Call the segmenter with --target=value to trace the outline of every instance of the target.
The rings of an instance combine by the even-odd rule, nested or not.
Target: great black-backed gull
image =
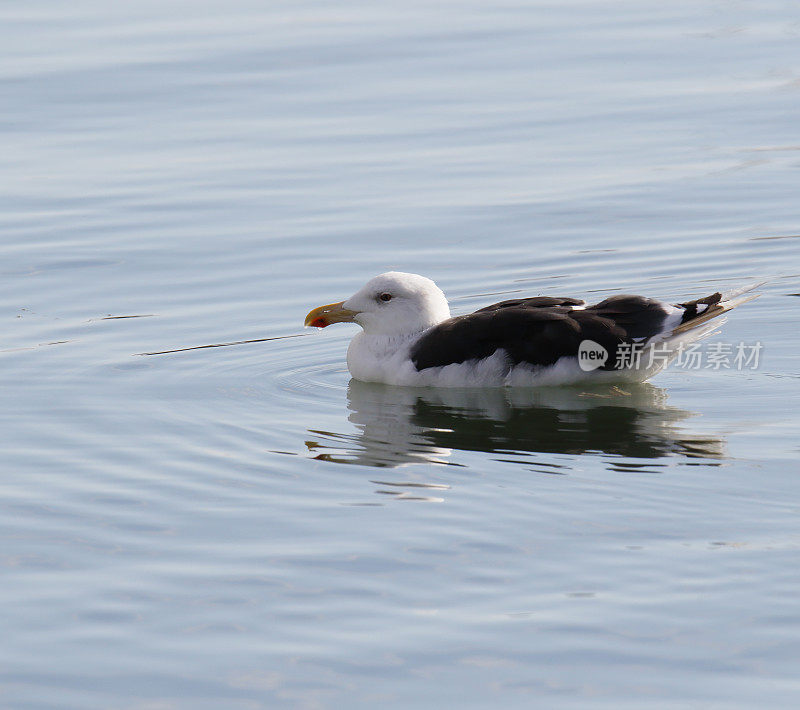
[[[347,352],[347,365],[352,377],[362,381],[411,386],[478,387],[558,385],[592,381],[644,381],[664,368],[687,344],[709,334],[720,322],[708,322],[757,295],[745,295],[756,286],[720,293],[674,305],[641,296],[614,295],[592,306],[580,299],[543,296],[508,300],[485,307],[471,314],[451,317],[446,297],[432,280],[416,274],[390,272],[374,277],[348,300],[315,308],[306,316],[305,325],[321,328],[337,322],[355,322],[364,329],[353,337]]]

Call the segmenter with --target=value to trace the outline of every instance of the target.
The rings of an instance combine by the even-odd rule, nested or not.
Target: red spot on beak
[[[324,318],[320,317],[314,320],[310,323],[308,325],[312,327],[323,328],[329,325],[329,324]]]

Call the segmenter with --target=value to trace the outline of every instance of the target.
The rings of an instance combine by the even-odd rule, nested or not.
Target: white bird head
[[[449,318],[450,312],[445,295],[432,280],[419,275],[399,272],[387,272],[371,279],[357,292],[345,301],[319,307],[311,311],[305,319],[305,325],[321,328],[336,322],[356,322],[369,334],[398,336],[420,332]]]

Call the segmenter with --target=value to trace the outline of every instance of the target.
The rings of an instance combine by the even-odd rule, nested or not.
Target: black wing
[[[582,340],[592,340],[605,348],[610,355],[602,369],[613,370],[619,361],[618,349],[621,344],[656,335],[663,325],[668,311],[657,301],[637,296],[613,296],[596,305],[575,311],[572,306],[584,303],[575,299],[552,299],[545,297],[507,301],[484,308],[471,314],[450,319],[428,330],[412,348],[411,357],[418,370],[489,357],[499,349],[504,350],[513,365],[524,363],[536,366],[552,365],[563,357],[576,357]]]
[[[530,298],[506,300],[480,309],[475,313],[489,312],[507,308],[523,307],[538,308],[565,306],[584,306],[586,302],[580,299],[556,297],[539,296]]]
[[[610,319],[618,326],[625,330],[627,338],[632,339],[648,338],[661,333],[668,313],[664,304],[657,300],[635,295],[619,295],[610,297],[595,305],[586,308],[585,312],[591,314]]]

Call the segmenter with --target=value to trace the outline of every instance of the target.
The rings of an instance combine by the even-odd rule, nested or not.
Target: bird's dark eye
[[[391,300],[392,299],[392,295],[388,292],[384,292],[379,295],[379,299],[382,301],[387,302]]]

